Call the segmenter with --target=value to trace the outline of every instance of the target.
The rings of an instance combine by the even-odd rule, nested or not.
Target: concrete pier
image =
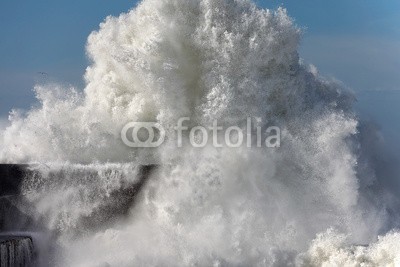
[[[34,263],[34,257],[35,259],[33,241],[31,237],[25,236],[0,236],[0,267],[31,267]]]
[[[41,240],[38,245],[38,236],[57,234],[45,228],[44,218],[37,219],[33,212],[35,209],[25,200],[21,193],[21,187],[26,177],[34,175],[41,175],[34,166],[27,165],[5,164],[0,164],[0,267],[12,267],[16,266],[20,267],[31,266],[52,266],[48,263],[41,263],[44,256],[47,260],[49,251],[51,245],[42,244]],[[109,197],[100,205],[89,216],[81,218],[78,228],[83,232],[92,231],[102,228],[127,215],[132,207],[135,203],[140,192],[157,166],[153,165],[140,166],[137,179],[133,179],[131,184],[125,184],[118,189],[111,192]],[[49,179],[57,180],[72,174],[62,169],[54,169],[49,172]],[[97,175],[97,171],[89,171],[84,175],[93,176]]]
[[[28,165],[4,164],[0,164],[0,232],[11,232],[32,230],[33,221],[30,216],[23,212],[22,207],[24,203],[20,196],[21,185],[24,178],[31,172],[27,169]]]

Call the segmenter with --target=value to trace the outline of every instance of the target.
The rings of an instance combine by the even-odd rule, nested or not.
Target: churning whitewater
[[[341,85],[320,77],[314,67],[305,65],[299,57],[298,50],[301,33],[282,7],[274,11],[259,8],[248,0],[144,0],[134,9],[117,17],[109,17],[88,37],[87,52],[91,62],[85,74],[86,84],[85,92],[52,84],[35,86],[35,90],[40,106],[25,113],[11,112],[10,126],[1,132],[0,161],[16,163],[38,163],[35,168],[42,174],[26,178],[22,194],[35,207],[34,216],[43,220],[53,236],[58,251],[54,257],[54,266],[349,266],[400,266],[400,233],[395,230],[400,224],[399,188],[384,162],[378,160],[383,150],[378,133],[370,126],[359,121],[352,107],[355,98]],[[281,128],[281,148],[217,148],[209,145],[201,149],[188,146],[176,148],[172,127],[182,117],[190,117],[192,125],[211,125],[216,119],[221,126],[246,126],[246,118],[261,118],[262,126],[275,125]],[[149,149],[132,149],[121,142],[121,128],[131,122],[157,122],[166,129],[170,137],[161,147]],[[157,163],[143,183],[141,166]],[[121,192],[135,193],[134,201],[119,199]],[[140,184],[135,191],[125,191],[128,184]]]

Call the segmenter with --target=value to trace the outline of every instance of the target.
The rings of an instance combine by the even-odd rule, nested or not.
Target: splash
[[[303,65],[297,51],[301,33],[282,7],[274,11],[259,8],[248,0],[145,0],[134,9],[117,17],[109,17],[88,38],[87,53],[92,62],[85,75],[87,84],[83,93],[55,85],[37,86],[35,90],[41,106],[23,114],[11,113],[11,125],[2,133],[0,159],[4,162],[32,162],[47,163],[38,176],[27,178],[24,195],[36,208],[36,215],[44,218],[49,229],[57,233],[56,240],[61,250],[58,266],[188,266],[193,265],[208,266],[357,265],[397,264],[400,253],[397,233],[388,234],[375,243],[377,237],[399,226],[400,206],[392,173],[387,177],[385,163],[377,160],[380,146],[377,132],[369,126],[360,123],[352,109],[353,97],[341,85],[321,78],[312,66]],[[282,131],[281,148],[217,148],[210,146],[200,149],[189,147],[177,148],[168,143],[156,149],[147,150],[127,148],[120,139],[120,131],[126,123],[133,121],[156,121],[167,130],[182,117],[189,117],[196,125],[211,125],[215,119],[221,124],[245,127],[246,117],[253,117],[280,127]],[[135,194],[135,201],[129,203],[124,214],[105,213],[114,220],[98,220],[99,207],[121,206],[118,192],[138,183],[138,166],[153,163],[156,159],[158,168],[148,174],[145,184]],[[357,247],[353,244],[370,244],[370,247]]]

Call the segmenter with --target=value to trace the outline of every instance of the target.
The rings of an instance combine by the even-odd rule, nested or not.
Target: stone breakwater
[[[16,267],[14,266],[23,267],[28,267],[33,265],[34,255],[34,247],[32,238],[28,237],[6,236],[0,237],[0,267]]]
[[[14,164],[0,164],[0,234],[6,232],[11,232],[32,231],[35,224],[29,213],[31,209],[21,196],[21,189],[23,181],[27,175],[32,175],[32,171],[29,170],[28,165]]]
[[[35,257],[33,237],[16,234],[17,231],[27,231],[33,224],[32,219],[20,208],[23,207],[20,197],[21,184],[28,171],[25,165],[0,164],[0,267],[10,267],[19,266],[17,267],[33,266]]]

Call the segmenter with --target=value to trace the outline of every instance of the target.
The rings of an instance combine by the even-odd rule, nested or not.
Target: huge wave
[[[109,17],[88,37],[87,52],[91,62],[85,74],[86,84],[84,92],[54,84],[38,85],[35,90],[40,105],[23,114],[13,112],[10,116],[11,125],[1,132],[0,162],[39,163],[37,171],[41,174],[26,178],[22,194],[35,206],[34,215],[43,219],[59,247],[55,266],[361,266],[400,266],[400,234],[394,230],[400,225],[399,187],[396,180],[397,174],[389,160],[383,159],[384,150],[378,132],[370,125],[360,122],[352,107],[355,98],[341,84],[320,77],[315,68],[303,64],[298,53],[301,31],[282,7],[274,11],[260,8],[248,0],[144,0],[134,9],[117,17]],[[246,118],[261,118],[262,126],[273,124],[281,128],[281,148],[217,148],[209,145],[202,149],[186,146],[179,148],[172,145],[174,138],[170,138],[162,147],[151,149],[132,149],[123,144],[120,134],[125,124],[132,121],[156,122],[168,129],[182,117],[190,117],[192,125],[209,125],[216,120],[223,126],[234,125],[245,127]],[[141,184],[141,167],[156,162],[157,166],[136,191],[125,190],[127,184]],[[122,199],[120,193],[136,195],[134,201]]]

